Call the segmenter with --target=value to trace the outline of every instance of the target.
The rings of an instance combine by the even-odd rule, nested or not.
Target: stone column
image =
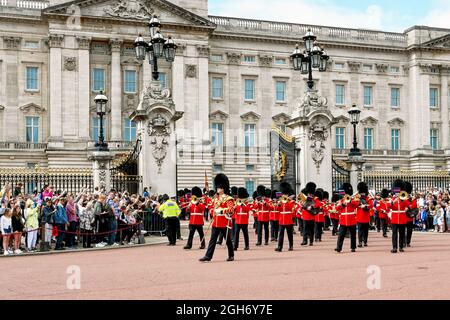
[[[121,113],[122,91],[122,80],[121,69],[120,54],[122,41],[115,39],[111,39],[110,42],[112,54],[111,69],[111,141],[120,141],[122,137],[121,131],[122,125],[121,126],[122,118]]]
[[[442,129],[440,133],[442,139],[441,148],[445,150],[450,147],[449,142],[449,137],[450,133],[449,126],[449,105],[448,96],[449,92],[448,87],[448,75],[447,71],[441,75],[441,91],[440,95],[441,99],[440,104],[441,113]]]
[[[292,116],[292,120],[287,123],[293,130],[293,136],[295,137],[298,149],[300,149],[297,160],[297,167],[299,171],[301,183],[301,188],[311,181],[316,183],[318,187],[330,192],[332,191],[332,179],[331,181],[332,163],[331,126],[337,122],[328,109],[326,98],[318,96],[317,91],[307,91],[304,97],[298,101],[298,105]]]
[[[355,190],[356,190],[358,183],[362,181],[362,171],[364,163],[366,162],[363,156],[349,156],[348,160],[346,162],[350,164],[351,168],[350,171],[350,182],[354,189]]]
[[[198,127],[196,130],[196,141],[200,141],[209,140],[209,73],[209,46],[197,46],[198,57],[198,123]]]
[[[93,173],[94,187],[104,188],[107,192],[111,189],[111,185],[110,164],[113,158],[109,151],[93,151],[88,157],[89,160],[93,161]]]
[[[50,79],[49,83],[50,93],[50,129],[49,146],[56,147],[63,147],[62,130],[62,54],[61,56],[64,37],[63,35],[52,34],[49,36],[50,58],[49,69]]]
[[[87,121],[86,119],[90,119],[90,107],[91,103],[90,98],[90,93],[91,89],[90,84],[90,38],[84,37],[77,37],[78,45],[78,102],[79,100],[78,107],[79,118],[78,125],[78,135],[80,139],[88,141],[90,136],[89,127],[89,120]]]

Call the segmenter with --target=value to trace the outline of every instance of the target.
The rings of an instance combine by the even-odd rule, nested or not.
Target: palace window
[[[38,67],[26,67],[26,90],[35,91],[39,90],[38,79],[38,75],[39,71]]]
[[[164,72],[160,72],[159,75],[159,80],[161,84],[161,88],[165,89],[166,87],[167,89],[167,74]]]
[[[364,128],[364,148],[367,150],[372,150],[373,148],[373,128]]]
[[[214,77],[213,79],[212,77],[212,99],[223,99],[223,78]]]
[[[255,88],[255,80],[251,79],[245,79],[245,100],[251,101],[255,100],[254,94]]]
[[[124,89],[125,93],[136,93],[136,71],[134,70],[125,70],[124,75]]]
[[[219,62],[223,61],[223,55],[216,54],[212,54],[214,55],[211,55],[210,60],[211,58],[211,61],[215,62]]]
[[[392,129],[391,132],[391,144],[392,150],[400,150],[400,129]]]
[[[212,123],[212,145],[215,146],[223,146],[223,124],[221,123]]]
[[[245,182],[245,186],[247,190],[249,195],[252,195],[254,193],[255,189],[255,182],[252,180],[246,180]]]
[[[336,105],[344,105],[345,103],[345,86],[341,84],[337,84],[336,87]]]
[[[245,57],[244,55],[244,62],[249,63],[255,63],[256,61],[256,57],[254,56],[250,56],[246,55]]]
[[[433,108],[437,108],[439,105],[439,93],[437,88],[430,88],[430,107]]]
[[[39,141],[39,117],[26,117],[26,142],[33,143],[38,143]]]
[[[136,139],[136,133],[137,127],[135,122],[130,119],[125,119],[124,122],[124,140],[130,142],[135,141]]]
[[[345,147],[345,128],[343,127],[337,127],[336,130],[336,148],[339,149],[344,149]]]
[[[286,86],[286,82],[284,81],[276,81],[276,101],[279,102],[284,102],[285,100]]]
[[[286,63],[286,59],[284,58],[276,58],[275,61],[275,65],[285,65]]]
[[[391,106],[392,108],[396,108],[400,107],[400,89],[398,88],[391,88]]]
[[[251,147],[255,147],[256,143],[255,144],[256,132],[256,125],[254,124],[245,124],[245,130],[244,128],[245,134],[245,147],[247,148]]]
[[[364,86],[364,106],[366,107],[370,107],[372,106],[373,98],[373,87],[371,86]]]
[[[95,68],[93,70],[93,88],[92,88],[94,92],[103,91],[105,91],[105,69]]]
[[[437,129],[431,129],[430,132],[430,144],[433,150],[438,150],[439,148],[439,130]]]

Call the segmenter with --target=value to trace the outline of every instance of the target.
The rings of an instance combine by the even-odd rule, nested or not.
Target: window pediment
[[[290,116],[284,113],[280,113],[272,117],[273,121],[278,125],[283,124],[290,120],[291,118]]]
[[[388,120],[388,124],[392,127],[401,127],[405,125],[405,121],[399,118],[395,118],[393,119],[389,121]]]
[[[258,121],[261,117],[260,115],[252,111],[246,113],[240,116],[243,121]]]
[[[361,119],[361,123],[364,125],[368,125],[373,126],[377,125],[378,121],[378,120],[370,116],[366,118],[362,120]]]
[[[336,123],[343,124],[347,124],[351,121],[350,120],[349,118],[342,115],[337,117],[334,119],[338,122]]]
[[[24,105],[18,108],[22,111],[22,112],[27,113],[31,111],[32,110],[37,113],[39,114],[45,112],[45,108],[42,107],[34,103],[31,103]]]
[[[209,119],[215,121],[222,121],[222,122],[226,120],[229,116],[228,114],[222,111],[218,110],[210,114]]]

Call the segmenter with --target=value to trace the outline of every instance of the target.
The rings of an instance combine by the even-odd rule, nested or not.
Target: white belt
[[[280,214],[292,214],[292,212],[280,212]]]
[[[392,211],[392,213],[405,213],[406,211],[407,210],[404,210],[400,211]]]
[[[341,213],[341,215],[356,215],[356,213],[354,212],[350,212],[346,213]]]
[[[268,213],[270,211],[257,211],[260,213]]]
[[[192,213],[189,215],[194,216],[203,216],[203,213]]]

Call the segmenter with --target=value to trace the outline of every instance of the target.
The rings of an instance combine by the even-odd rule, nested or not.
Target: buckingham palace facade
[[[354,103],[362,110],[361,121],[358,127],[358,142],[366,159],[365,170],[450,170],[449,93],[450,59],[450,30],[416,25],[401,33],[297,24],[215,16],[208,16],[208,0],[116,0],[40,1],[0,0],[0,167],[59,167],[88,168],[93,167],[87,156],[98,138],[99,123],[93,99],[102,89],[109,99],[105,123],[106,139],[115,157],[123,157],[132,149],[136,139],[136,126],[128,117],[137,108],[143,85],[151,80],[151,65],[135,58],[134,41],[139,33],[148,34],[147,25],[152,14],[160,16],[163,34],[171,34],[178,46],[174,63],[160,64],[160,80],[163,86],[170,89],[177,109],[184,112],[183,118],[177,122],[177,166],[179,187],[203,186],[205,174],[210,178],[218,171],[228,174],[233,185],[247,186],[251,191],[259,184],[270,185],[270,129],[276,127],[289,134],[291,129],[284,126],[306,89],[306,76],[293,71],[290,55],[310,27],[331,58],[326,72],[314,74],[315,86],[319,94],[327,98],[329,108],[338,122],[332,129],[333,154],[336,160],[345,159],[351,147],[353,136],[348,111]]]

